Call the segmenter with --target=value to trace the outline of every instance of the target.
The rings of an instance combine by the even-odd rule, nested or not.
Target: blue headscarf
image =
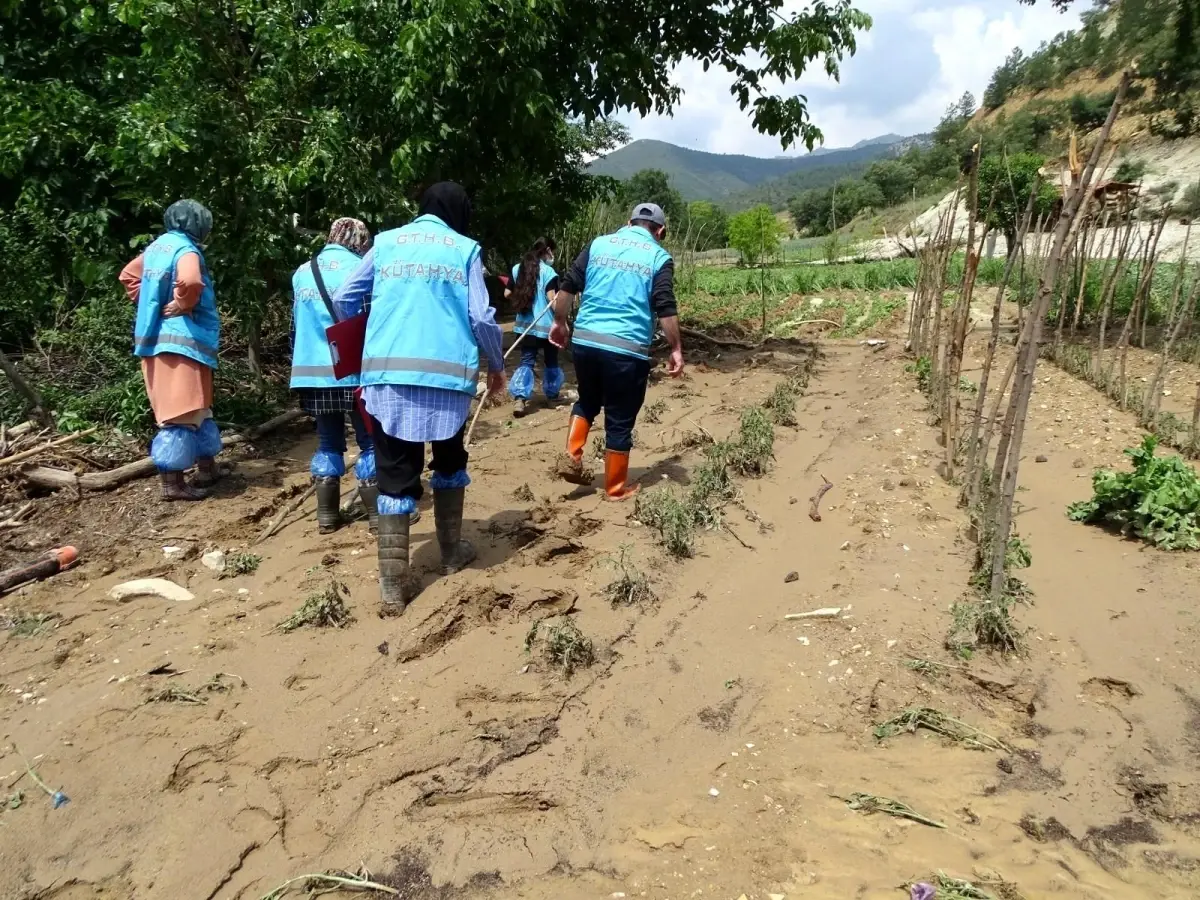
[[[176,202],[169,206],[164,215],[164,225],[167,230],[183,232],[197,243],[203,243],[211,232],[213,225],[213,217],[208,209],[195,200],[185,199]]]

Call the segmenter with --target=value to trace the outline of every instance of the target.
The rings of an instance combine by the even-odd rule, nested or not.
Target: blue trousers
[[[651,365],[649,361],[626,355],[573,343],[572,354],[578,386],[579,399],[574,406],[572,413],[592,423],[602,409],[605,417],[606,449],[627,452],[632,448],[632,432],[640,409],[645,399]]]
[[[345,435],[345,412],[331,412],[314,415],[318,436],[318,450],[341,454],[346,453],[347,445]],[[374,449],[373,436],[367,431],[357,407],[349,415],[354,430],[356,442],[361,454]]]
[[[539,351],[544,353],[543,389],[548,399],[557,400],[565,378],[558,359],[558,349],[545,338],[538,338],[531,335],[521,342],[521,362],[509,382],[509,392],[515,398],[527,400],[531,397],[534,383],[534,372]]]

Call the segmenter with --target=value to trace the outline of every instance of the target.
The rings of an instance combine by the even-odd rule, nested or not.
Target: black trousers
[[[405,441],[387,435],[378,421],[372,418],[375,443],[378,487],[381,493],[392,497],[411,497],[415,501],[419,501],[423,494],[421,475],[424,465],[424,444]],[[469,456],[464,445],[465,425],[454,436],[446,440],[431,442],[432,452],[431,470],[436,473],[448,477],[466,469]]]
[[[572,354],[580,400],[573,407],[573,415],[581,416],[591,424],[603,408],[605,417],[606,449],[627,452],[632,448],[632,432],[639,412],[645,400],[651,361],[600,349],[573,343]]]

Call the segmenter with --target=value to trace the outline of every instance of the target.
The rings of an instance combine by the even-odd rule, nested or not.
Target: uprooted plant
[[[546,663],[558,669],[563,678],[569,678],[579,669],[590,667],[595,661],[595,651],[593,642],[583,634],[573,620],[565,619],[549,624],[542,620],[534,623],[526,634],[524,646],[527,653],[538,653]]]
[[[350,595],[349,589],[342,583],[331,578],[325,587],[309,595],[299,610],[275,627],[281,632],[290,632],[305,626],[341,628],[353,622],[353,617],[345,601]]]
[[[648,577],[631,562],[630,555],[630,544],[621,546],[617,557],[607,560],[616,571],[617,577],[605,587],[604,593],[614,607],[623,606],[642,606],[654,603],[657,598],[650,586]]]
[[[646,405],[642,411],[642,418],[646,421],[653,424],[657,424],[661,423],[663,414],[670,409],[665,399],[659,399]]]
[[[904,733],[913,733],[919,729],[929,730],[972,749],[1007,751],[1007,746],[998,739],[939,710],[928,707],[914,707],[877,725],[874,729],[875,738],[881,741]]]
[[[768,398],[764,401],[763,406],[774,423],[781,426],[792,427],[797,426],[796,409],[797,402],[807,385],[807,373],[800,375],[793,375],[786,378],[777,383]]]
[[[262,556],[258,554],[247,552],[230,553],[226,558],[226,563],[221,578],[228,578],[253,574],[257,571],[262,561]]]
[[[194,688],[189,688],[173,685],[150,695],[147,699],[146,703],[157,703],[174,702],[198,705],[206,704],[208,696],[215,693],[227,693],[233,689],[233,678],[245,686],[245,681],[239,676],[218,672],[207,682]]]
[[[1138,538],[1165,550],[1200,550],[1200,482],[1193,468],[1176,455],[1156,457],[1157,438],[1147,434],[1140,446],[1124,450],[1134,466],[1130,473],[1100,469],[1093,474],[1093,498],[1071,504],[1067,515],[1074,521],[1104,526]]]

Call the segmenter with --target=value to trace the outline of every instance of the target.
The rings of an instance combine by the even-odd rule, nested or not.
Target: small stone
[[[891,491],[895,489],[895,485],[891,479],[884,479],[881,486],[884,491]]]
[[[168,560],[174,561],[182,558],[185,554],[185,549],[177,546],[164,546],[163,548],[164,557]]]
[[[785,576],[784,583],[790,583],[795,582],[799,580],[799,575],[797,571],[791,571]]]
[[[916,486],[916,480],[911,477],[904,477],[900,479],[899,484],[902,487],[910,488]]]
[[[1076,469],[1081,469],[1086,467],[1086,463],[1084,459],[1080,458],[1076,458],[1072,463],[1072,467]]]
[[[1045,455],[1039,455],[1035,457],[1035,463],[1044,463],[1048,462],[1048,457]]]
[[[843,542],[843,543],[840,547],[841,550],[847,550],[850,546],[850,541],[846,540],[848,541]]]
[[[207,552],[201,557],[201,561],[204,566],[215,573],[219,574],[224,572],[226,565],[226,556],[224,551],[218,549]]]
[[[714,787],[709,789],[709,795],[714,798],[719,796],[720,794],[719,790]]]

